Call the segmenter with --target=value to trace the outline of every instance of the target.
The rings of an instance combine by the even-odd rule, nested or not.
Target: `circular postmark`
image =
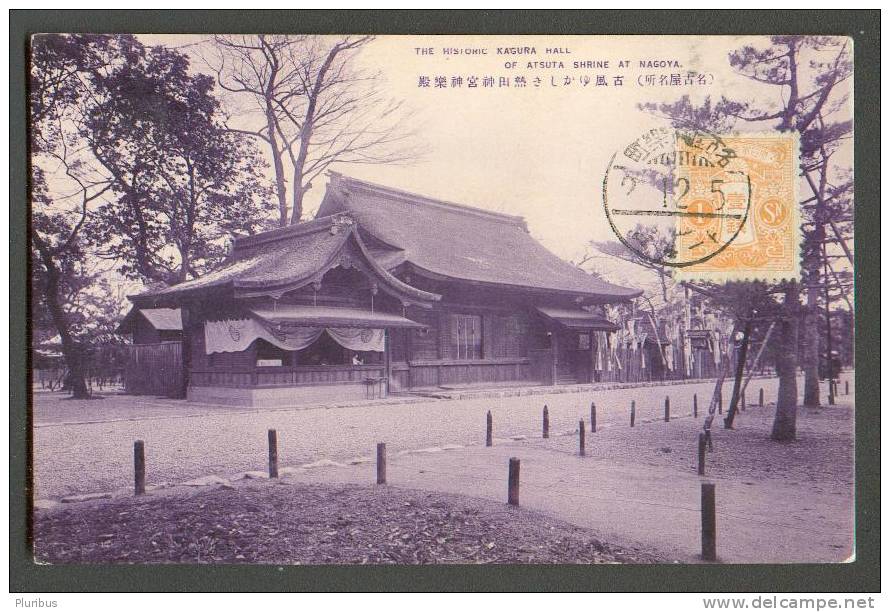
[[[752,200],[751,181],[746,166],[737,162],[736,152],[718,135],[702,131],[653,128],[611,156],[603,181],[603,204],[607,219],[617,238],[638,257],[655,264],[682,268],[705,262],[719,254],[745,233]],[[782,212],[775,208],[771,212],[778,216]]]

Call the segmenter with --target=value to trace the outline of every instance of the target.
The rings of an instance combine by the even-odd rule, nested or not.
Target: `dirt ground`
[[[738,414],[732,430],[723,429],[722,414],[714,419],[712,429],[713,452],[706,453],[706,475],[740,481],[774,481],[815,491],[849,495],[852,499],[854,483],[854,412],[851,404],[840,397],[837,405],[810,409],[803,407],[798,408],[797,439],[792,442],[776,442],[770,439],[775,406],[771,404],[764,407],[749,406],[747,410]],[[586,454],[591,458],[634,463],[641,466],[665,467],[688,473],[697,472],[697,439],[705,417],[701,412],[698,420],[685,416],[666,423],[658,419],[633,427],[611,425],[595,434],[588,431],[586,438]],[[577,427],[572,435],[563,435],[547,440],[534,439],[527,442],[559,452],[578,453]]]
[[[530,510],[462,496],[377,486],[333,485],[310,485],[287,482],[256,481],[196,492],[85,503],[51,512],[38,512],[35,518],[35,551],[37,560],[49,563],[250,563],[273,564],[392,564],[503,563],[653,563],[662,560],[658,555],[638,550],[628,550],[602,542],[593,532]]]
[[[56,505],[35,515],[37,549],[46,561],[330,563],[579,562],[698,562],[700,481],[717,483],[720,556],[726,562],[755,563],[842,562],[854,554],[854,395],[838,397],[838,405],[798,411],[796,441],[780,443],[769,439],[775,408],[767,392],[767,406],[750,405],[737,416],[735,430],[723,429],[721,415],[713,420],[714,451],[707,453],[705,478],[697,476],[697,438],[704,420],[704,406],[694,419],[686,402],[672,389],[672,419],[663,422],[663,395],[639,403],[635,428],[629,426],[626,395],[598,394],[598,432],[589,432],[589,396],[549,398],[551,438],[541,438],[541,398],[500,406],[495,413],[495,447],[486,448],[478,431],[479,418],[492,400],[245,415],[218,432],[202,430],[195,444],[221,433],[244,438],[243,418],[250,418],[260,440],[267,420],[285,418],[295,430],[282,438],[287,446],[305,421],[346,423],[345,438],[313,436],[328,451],[305,455],[317,460],[303,464],[303,455],[280,454],[285,484],[234,481],[234,486],[181,494],[167,488],[135,500],[125,488],[120,499]],[[38,443],[49,433],[73,453],[64,456],[73,470],[81,455],[107,463],[108,457],[90,442],[107,428],[140,427],[135,433],[162,436],[149,447],[149,485],[161,481],[154,452],[171,426],[199,426],[217,422],[199,417],[37,427]],[[507,458],[522,457],[522,511],[504,505]],[[390,487],[374,487],[372,442],[387,442]],[[232,475],[233,456],[221,445],[220,470],[209,464],[189,475]],[[265,451],[261,440],[238,467],[262,470]],[[119,475],[132,487],[132,449],[126,447]],[[586,457],[578,457],[578,417],[586,420]],[[466,508],[475,512],[471,521],[458,516]],[[183,455],[172,454],[168,459],[174,466]],[[435,416],[433,429],[422,417]],[[351,454],[364,445],[364,455]]]
[[[670,395],[676,413],[691,413],[694,393],[702,404],[713,388],[713,383],[696,382],[673,385],[514,397],[433,400],[418,398],[385,400],[400,403],[368,404],[317,409],[248,410],[108,393],[102,400],[72,401],[57,393],[37,393],[34,399],[34,493],[36,499],[57,499],[70,495],[114,490],[131,487],[133,442],[139,438],[145,442],[148,484],[175,483],[209,474],[226,475],[264,468],[268,429],[277,429],[281,466],[297,466],[322,460],[345,462],[372,454],[376,443],[384,440],[393,452],[436,446],[476,444],[484,440],[486,411],[492,413],[496,437],[534,436],[540,432],[541,408],[548,404],[553,433],[576,428],[579,418],[585,418],[591,402],[597,402],[600,425],[625,425],[630,404],[635,400],[638,422],[650,418],[658,418],[665,395]],[[774,400],[777,384],[775,380],[755,380],[756,388],[764,387],[767,401]],[[757,394],[752,387],[749,399]]]

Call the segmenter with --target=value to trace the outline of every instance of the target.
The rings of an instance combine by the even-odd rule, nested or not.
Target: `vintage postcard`
[[[30,228],[33,557],[40,564],[273,564],[278,565],[449,564],[843,564],[857,559],[854,486],[855,358],[853,110],[854,45],[847,36],[304,35],[306,34],[34,34],[29,49]]]

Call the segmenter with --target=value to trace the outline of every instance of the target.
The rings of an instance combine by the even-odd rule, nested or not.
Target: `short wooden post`
[[[269,478],[278,478],[278,456],[277,433],[276,429],[270,429],[268,432],[268,452],[269,474]]]
[[[718,394],[718,413],[721,414],[723,413],[723,403],[722,388]]]
[[[764,389],[761,387],[759,390],[759,406],[762,407],[764,406]]]
[[[486,417],[486,447],[492,447],[492,416],[489,410]]]
[[[664,406],[664,421],[669,423],[670,419],[670,400],[668,396],[665,397]]]
[[[699,433],[698,440],[698,474],[702,477],[705,473],[705,464],[706,446],[707,442],[706,440],[706,436],[703,432]]]
[[[135,495],[141,495],[145,493],[145,466],[144,443],[141,439],[134,442],[134,474],[135,472],[134,483]]]
[[[546,404],[543,409],[542,437],[545,439],[549,439],[549,412]]]
[[[741,395],[740,409],[741,411],[745,411],[747,407],[746,404],[746,393],[743,391]]]
[[[635,401],[632,400],[631,404],[630,417],[630,427],[634,427],[635,419]]]
[[[701,483],[701,530],[702,552],[702,559],[708,561],[716,561],[717,557],[716,550],[716,523],[715,500],[715,484],[711,483]]]
[[[579,456],[584,457],[586,453],[585,444],[585,425],[583,419],[579,421]]]
[[[845,395],[849,395],[849,380],[846,380],[845,383]]]
[[[597,429],[596,414],[596,405],[592,401],[590,411],[591,433],[596,433]]]
[[[520,459],[513,457],[509,459],[508,488],[508,504],[516,506],[519,505],[519,488],[520,466]]]
[[[376,449],[377,473],[377,477],[376,481],[378,485],[386,484],[386,443],[378,443]]]
[[[829,378],[829,388],[828,401],[829,405],[835,405],[835,381]]]
[[[693,399],[693,414],[694,418],[698,418],[698,405],[697,394],[694,394]]]

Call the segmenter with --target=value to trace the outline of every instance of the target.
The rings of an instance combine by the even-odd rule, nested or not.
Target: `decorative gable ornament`
[[[346,214],[341,214],[333,216],[330,232],[333,235],[337,235],[345,231],[349,231],[355,226],[355,222],[353,218]]]

